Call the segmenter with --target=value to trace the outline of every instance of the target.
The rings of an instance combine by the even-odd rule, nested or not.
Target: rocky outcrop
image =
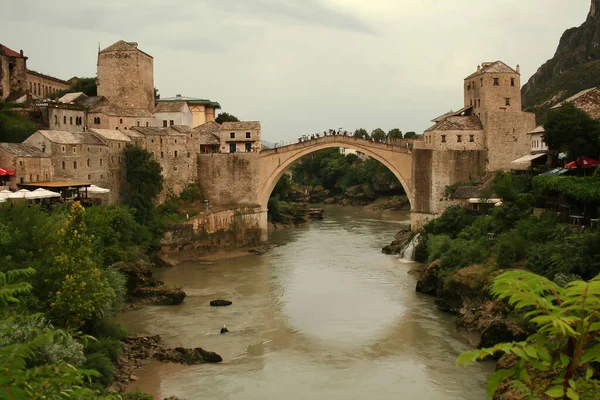
[[[227,300],[222,300],[218,299],[220,300],[214,300],[210,301],[210,306],[215,307],[221,307],[228,306],[232,304],[232,302]]]
[[[138,288],[132,295],[136,298],[137,302],[144,304],[161,305],[178,305],[182,303],[186,296],[186,294],[181,288],[172,288],[164,286],[159,287]]]
[[[394,211],[410,209],[410,202],[406,196],[393,196],[376,200],[375,202],[365,207],[365,211],[373,211],[377,212],[382,211]]]
[[[427,266],[421,273],[418,279],[416,287],[416,291],[420,293],[432,295],[437,297],[439,288],[441,285],[439,275],[440,270],[439,261],[435,261]]]
[[[580,27],[568,29],[562,36],[554,56],[543,65],[536,72],[523,87],[522,91],[523,99],[523,105],[526,111],[532,111],[536,113],[539,123],[543,122],[550,107],[584,89],[600,86],[600,0],[592,0],[589,14],[585,22]]]
[[[393,241],[388,245],[382,248],[382,252],[385,254],[400,254],[409,242],[412,235],[410,228],[406,228],[399,231],[395,236]]]
[[[164,348],[160,345],[161,338],[158,334],[154,336],[131,336],[122,340],[123,344],[121,355],[115,367],[115,381],[109,390],[123,391],[131,381],[137,379],[133,373],[137,369],[154,359],[164,362],[178,363],[188,365],[194,365],[208,363],[218,363],[224,361],[218,354],[199,348],[192,349],[179,347],[174,349]]]

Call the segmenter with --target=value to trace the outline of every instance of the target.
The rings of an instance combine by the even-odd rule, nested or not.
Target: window
[[[87,163],[86,161],[87,167],[90,167],[90,159],[87,159]]]
[[[73,168],[76,169],[77,169],[77,161],[74,161],[73,164]]]
[[[163,120],[163,127],[167,127],[168,126],[167,121],[168,120]]]
[[[121,143],[118,143],[118,147],[120,150],[121,146]]]
[[[155,152],[153,152],[155,151],[151,152],[152,158],[155,159]]]
[[[19,166],[23,166],[23,162],[21,161],[19,161]]]
[[[499,79],[500,78],[493,78],[493,86],[500,86]]]
[[[29,176],[29,181],[32,182],[33,180],[33,176],[31,173]]]
[[[121,118],[119,122],[119,124],[123,124],[123,119]]]
[[[39,179],[39,175],[36,175],[36,181],[39,182],[40,180]]]
[[[462,142],[462,135],[457,135],[457,142],[460,142],[458,143]]]
[[[154,139],[151,139],[151,143],[154,143]]]
[[[510,106],[511,104],[511,100],[510,98],[506,98],[506,102],[505,104],[506,106]]]
[[[61,151],[64,153],[66,151],[66,147],[65,146],[61,146]]]
[[[73,125],[73,118],[71,117],[69,118],[70,122],[70,125]]]
[[[103,174],[101,174],[100,177],[100,179],[103,179]]]
[[[174,157],[178,157],[178,151],[174,151]]]
[[[474,142],[474,135],[472,134],[470,135],[469,136],[469,142],[472,142],[470,143]]]
[[[481,78],[480,81],[480,86],[483,87],[483,78]]]
[[[87,148],[87,152],[90,152],[90,148],[88,146]]]
[[[75,145],[72,149],[72,152],[75,153],[76,153],[76,149]]]
[[[88,177],[88,180],[91,180],[91,176],[89,173],[87,177]]]
[[[443,143],[446,143],[446,135],[441,135],[441,140],[442,138],[441,142]]]
[[[67,121],[67,117],[65,116],[63,116],[63,124],[65,124],[66,126]]]
[[[164,143],[163,142],[163,140],[161,137],[160,139],[160,144]]]
[[[65,165],[65,161],[62,161],[61,165],[62,163],[62,168],[63,170],[67,168],[65,168],[66,166]]]
[[[473,101],[471,98],[470,102],[470,106],[473,106]]]
[[[54,115],[54,124],[57,125],[58,125],[58,119],[56,115]]]
[[[190,158],[191,157],[191,153],[189,151],[187,154],[187,158]]]
[[[245,143],[245,151],[248,152],[252,152],[252,144],[250,143]]]
[[[235,137],[235,132],[230,132],[230,138],[234,139]]]
[[[137,125],[139,128],[140,124],[140,121],[137,121]]]
[[[174,120],[170,120],[169,122],[170,126],[174,126]]]
[[[515,84],[515,78],[511,78],[511,86],[513,86],[514,88]]]
[[[149,122],[147,121],[146,120],[145,126],[148,127],[149,126]]]
[[[161,151],[161,159],[164,158],[164,152]]]
[[[24,183],[24,179],[22,176],[20,179],[20,183]]]
[[[251,138],[251,132],[246,132],[246,138]]]
[[[103,161],[102,157],[99,161],[99,165],[102,166],[103,165]]]
[[[482,100],[478,99],[478,108],[482,107],[481,106],[481,101]]]
[[[121,163],[121,156],[118,156],[118,162]]]
[[[176,166],[174,166],[174,172],[177,172],[178,171],[178,167]]]
[[[176,140],[175,138],[174,143],[177,144],[177,139]]]

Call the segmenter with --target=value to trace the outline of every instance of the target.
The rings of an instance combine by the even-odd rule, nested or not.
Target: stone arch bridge
[[[467,182],[484,173],[486,168],[487,152],[480,150],[457,151],[451,150],[435,150],[424,148],[423,142],[415,141],[412,149],[407,146],[408,141],[399,141],[392,144],[384,144],[341,135],[316,138],[303,142],[261,151],[257,153],[210,154],[198,156],[198,180],[205,194],[212,204],[223,206],[230,205],[238,205],[250,206],[255,211],[251,219],[258,222],[263,240],[267,240],[267,208],[268,200],[276,184],[281,177],[292,165],[303,157],[314,152],[329,148],[351,148],[377,160],[387,167],[399,180],[407,194],[411,207],[411,225],[416,226],[441,214],[451,202],[445,198],[445,190],[447,186],[457,182]]]

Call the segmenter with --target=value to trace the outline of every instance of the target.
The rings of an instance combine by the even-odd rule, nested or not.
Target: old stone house
[[[98,186],[105,187],[110,183],[108,175],[108,146],[95,136],[88,133],[42,130],[34,133],[23,142],[37,148],[51,157],[55,180],[88,181]]]
[[[11,178],[9,188],[12,190],[18,190],[18,183],[27,183],[49,181],[54,179],[52,162],[50,155],[29,144],[23,143],[0,143],[0,167],[11,169],[15,171],[15,175]]]
[[[154,110],[155,122],[153,126],[161,127],[166,127],[178,125],[185,125],[191,127],[193,126],[193,117],[189,107],[186,102],[180,101],[174,101],[172,102],[159,102]]]
[[[200,154],[217,153],[220,151],[220,135],[221,125],[214,121],[209,121],[199,126],[195,127],[190,135],[190,141],[195,152]]]
[[[107,197],[110,203],[119,203],[120,199],[119,193],[125,178],[123,151],[126,146],[134,144],[131,138],[122,131],[118,130],[90,129],[89,133],[94,136],[105,144],[107,148],[106,159],[106,163],[102,163],[106,166],[106,182],[105,187],[111,190]]]
[[[33,98],[45,98],[52,94],[57,93],[60,91],[69,89],[71,85],[69,82],[47,75],[36,72],[37,71],[27,70],[27,89]]]
[[[260,122],[254,121],[248,121],[246,122],[224,122],[221,126],[219,131],[220,145],[220,153],[257,152],[261,150],[261,126]]]
[[[26,64],[27,58],[23,55],[23,51],[17,52],[1,44],[0,45],[0,100],[4,101],[6,99],[13,93],[25,93],[27,86],[27,68]]]
[[[88,128],[120,130],[126,130],[135,127],[153,127],[155,120],[153,114],[145,109],[139,108],[123,108],[105,99],[98,102],[88,109],[87,114]]]
[[[184,102],[187,104],[192,116],[192,120],[190,124],[184,123],[179,124],[175,123],[174,125],[189,125],[192,127],[197,127],[207,122],[214,121],[216,116],[216,110],[221,108],[220,104],[207,99],[203,99],[183,96],[179,94],[174,97],[158,99],[157,102],[157,107],[158,107],[165,103],[175,103]],[[164,126],[164,121],[167,118],[160,120],[158,126]]]
[[[511,162],[528,153],[530,149],[530,141],[527,133],[535,127],[535,114],[522,111],[519,67],[513,69],[500,61],[482,63],[473,74],[464,79],[464,107],[456,112],[449,112],[433,120],[436,124],[424,133],[424,141],[415,143],[416,147],[423,148],[460,150],[487,150],[487,171],[507,170],[515,167]]]

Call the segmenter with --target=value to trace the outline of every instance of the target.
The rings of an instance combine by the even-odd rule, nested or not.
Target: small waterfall
[[[415,250],[419,243],[419,240],[420,234],[416,234],[401,252],[400,255],[401,260],[406,262],[410,262],[414,261]]]

